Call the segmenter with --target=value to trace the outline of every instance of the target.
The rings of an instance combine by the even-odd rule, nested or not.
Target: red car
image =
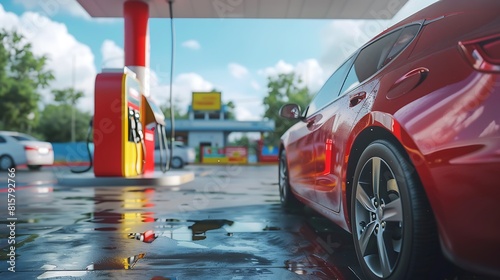
[[[452,262],[464,268],[484,274],[500,276],[500,0],[441,0],[386,30],[361,48],[337,69],[303,112],[297,104],[284,105],[280,112],[282,117],[300,120],[281,137],[279,186],[283,206],[293,206],[300,202],[311,207],[352,233],[356,252],[362,269],[367,279],[426,279],[441,251]]]

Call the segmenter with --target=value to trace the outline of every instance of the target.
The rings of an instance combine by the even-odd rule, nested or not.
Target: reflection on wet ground
[[[9,248],[7,226],[0,226],[0,247],[2,251],[0,258],[0,279],[52,279],[62,277],[85,279],[105,278],[124,279],[361,279],[350,235],[309,209],[286,212],[281,209],[277,190],[277,166],[263,166],[231,167],[213,166],[209,167],[189,167],[197,173],[196,180],[180,187],[63,187],[56,184],[27,186],[17,192],[16,257],[16,273],[7,272],[6,253]],[[27,183],[30,177],[37,175],[19,173]],[[6,199],[6,195],[0,184],[0,200]],[[0,210],[1,217],[7,216],[3,206]],[[5,224],[7,219],[2,219],[0,223]]]

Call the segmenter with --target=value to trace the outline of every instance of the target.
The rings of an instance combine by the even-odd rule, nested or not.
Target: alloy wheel
[[[355,197],[354,216],[355,220],[354,229],[357,231],[355,235],[358,243],[360,253],[365,263],[373,274],[381,278],[385,278],[392,274],[399,259],[403,242],[403,208],[400,196],[400,190],[395,176],[389,165],[381,157],[371,157],[364,165],[360,173],[355,190]]]

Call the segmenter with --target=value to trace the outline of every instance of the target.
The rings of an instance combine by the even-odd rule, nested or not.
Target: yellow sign
[[[193,92],[192,95],[192,107],[193,111],[217,111],[221,110],[221,93],[219,92]]]

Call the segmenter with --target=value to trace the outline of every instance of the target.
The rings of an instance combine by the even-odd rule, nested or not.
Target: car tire
[[[372,143],[364,150],[357,164],[354,176],[351,200],[351,225],[356,254],[363,272],[367,279],[428,279],[434,260],[439,256],[436,225],[430,207],[416,171],[406,155],[390,142],[380,140]]]
[[[40,165],[28,165],[28,169],[32,171],[38,171],[40,170],[42,166]]]
[[[173,157],[171,162],[172,168],[177,169],[183,168],[184,164],[184,163],[182,159],[183,158],[177,157]]]
[[[4,155],[0,157],[0,170],[8,170],[9,168],[13,168],[15,167],[15,163],[12,157],[8,155]]]
[[[281,205],[285,208],[290,208],[300,206],[303,204],[295,197],[296,196],[292,193],[289,181],[289,176],[287,158],[285,149],[284,151],[283,149],[280,155],[279,166],[279,181],[278,185],[279,187],[280,199]]]

